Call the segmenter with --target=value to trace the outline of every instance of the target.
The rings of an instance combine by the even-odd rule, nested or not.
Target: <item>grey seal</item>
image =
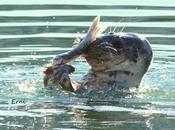
[[[141,83],[143,78],[149,67],[153,58],[152,48],[151,48],[150,44],[146,38],[137,34],[133,33],[113,33],[101,34],[101,36],[96,36],[103,31],[99,25],[100,17],[96,17],[89,29],[85,37],[81,39],[81,40],[78,46],[67,52],[58,55],[53,59],[53,63],[49,66],[48,66],[44,72],[45,76],[44,77],[44,85],[47,86],[49,80],[60,85],[64,90],[75,92],[89,91],[90,90],[106,87],[109,88],[113,86],[121,88],[139,87]],[[71,81],[69,74],[74,72],[76,70],[71,64],[66,64],[80,56],[84,57],[91,68],[85,76],[83,76],[81,80],[77,81]]]

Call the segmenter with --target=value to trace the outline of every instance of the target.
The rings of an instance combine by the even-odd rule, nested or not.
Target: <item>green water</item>
[[[93,130],[97,129],[110,130],[173,130],[175,127],[175,38],[175,0],[146,0],[142,1],[138,0],[110,0],[112,1],[100,0],[95,1],[93,0],[78,0],[74,1],[68,0],[47,0],[37,1],[32,0],[28,1],[20,0],[1,0],[0,3],[0,130],[13,129],[21,130],[24,129],[29,130],[33,129],[40,130],[75,130],[86,129]],[[153,49],[154,56],[154,60],[144,80],[141,88],[137,90],[132,90],[129,95],[124,98],[118,97],[119,92],[115,91],[109,94],[101,93],[97,94],[92,92],[90,95],[78,95],[59,90],[43,88],[41,69],[44,64],[50,63],[52,59],[56,54],[64,52],[71,49],[74,39],[79,36],[83,36],[91,22],[96,15],[101,15],[102,24],[109,27],[105,32],[113,31],[116,26],[115,32],[134,32],[144,35],[150,42]],[[88,65],[80,59],[71,64],[76,67],[76,72],[70,76],[75,80],[80,79],[89,69]]]

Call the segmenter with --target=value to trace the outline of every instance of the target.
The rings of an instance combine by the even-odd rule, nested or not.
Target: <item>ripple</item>
[[[37,2],[34,0],[27,1],[21,0],[16,1],[8,0],[1,0],[0,3],[2,5],[39,5],[48,4],[46,5],[53,4],[58,4],[62,5],[63,4],[80,5],[107,5],[105,6],[110,5],[139,5],[156,6],[174,6],[174,0],[169,0],[163,1],[165,0],[159,0],[159,2],[155,1],[145,0],[141,2],[139,1],[141,0],[137,0],[127,1],[127,2],[122,0],[118,0],[117,2],[114,0],[109,1],[111,2],[104,0],[97,1],[91,0],[85,0],[87,1],[77,0],[72,2],[72,0],[51,0],[53,1],[47,0],[37,1]]]
[[[22,116],[35,117],[42,117],[45,115],[33,113],[30,113],[26,111],[10,110],[0,110],[0,116]]]
[[[0,27],[20,27],[33,26],[31,27],[38,26],[36,27],[41,26],[62,26],[67,27],[67,26],[84,27],[89,27],[91,23],[92,22],[82,22],[84,21],[77,22],[79,21],[73,22],[69,22],[63,21],[65,22],[24,22],[26,23],[22,22],[15,22],[17,23],[10,22],[0,23]],[[124,27],[122,26],[129,27],[150,27],[159,28],[157,27],[162,28],[175,28],[175,23],[173,22],[103,22],[102,20],[101,24],[104,26],[108,25],[106,26],[110,27],[108,26],[115,26],[120,27],[118,26]]]
[[[35,34],[21,35],[0,35],[0,39],[10,39],[25,38],[39,38],[43,37],[44,39],[44,37],[48,38],[46,37],[51,38],[71,38],[82,37],[86,34],[72,33],[43,33],[39,34]],[[149,37],[153,38],[151,37],[164,38],[175,38],[175,35],[159,34],[139,34],[145,36],[145,37]]]
[[[38,47],[28,46],[30,47],[24,46],[20,46],[22,47],[14,47],[0,48],[0,53],[9,52],[7,53],[18,52],[31,52],[31,54],[36,54],[36,52],[40,52],[53,51],[67,51],[71,49],[71,46],[70,48],[66,47],[65,48],[57,47]],[[25,57],[24,55],[23,57]],[[33,52],[35,53],[32,53]]]
[[[33,110],[28,110],[28,112],[37,113],[41,113],[47,115],[60,114],[62,114],[66,112],[67,111],[55,109],[31,109]]]
[[[109,9],[103,10],[99,9],[85,10],[63,10],[59,9],[57,10],[32,10],[14,11],[0,11],[0,16],[3,17],[1,16],[12,17],[10,16],[17,17],[36,17],[53,16],[98,16],[96,15],[105,16],[110,16],[133,17],[133,16],[135,17],[152,16],[175,16],[175,10],[155,10],[137,9]]]
[[[91,110],[101,112],[110,112],[108,111],[113,112],[131,112],[133,114],[139,114],[143,115],[150,114],[164,114],[170,116],[175,116],[175,112],[174,109],[167,109],[165,110],[161,109],[163,110],[159,109],[154,109],[151,107],[148,109],[143,109],[127,108],[129,107],[125,108],[126,107],[109,106],[110,105],[105,106],[99,105],[101,106],[86,106],[80,105],[76,105],[71,107],[73,107],[73,108],[85,110]]]

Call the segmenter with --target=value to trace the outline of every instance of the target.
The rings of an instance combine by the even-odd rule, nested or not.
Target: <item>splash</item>
[[[16,85],[19,91],[23,93],[34,93],[36,89],[36,81],[34,80],[30,80],[32,81],[27,81],[16,83]]]

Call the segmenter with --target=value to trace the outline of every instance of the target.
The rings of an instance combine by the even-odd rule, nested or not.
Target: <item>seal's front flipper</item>
[[[71,80],[69,76],[69,74],[74,72],[75,70],[73,66],[65,64],[60,64],[62,65],[53,66],[55,67],[51,66],[48,66],[46,70],[44,72],[45,76],[44,77],[44,86],[47,86],[49,80],[50,80],[54,83],[59,84],[64,90],[71,91],[73,92],[74,90],[72,86]]]
[[[50,65],[45,65],[44,68],[45,66],[45,70],[43,72],[44,75],[43,82],[45,88],[47,86],[49,81],[53,76],[53,67]]]
[[[60,64],[62,65],[58,65],[54,68],[52,69],[54,69],[53,72],[54,76],[54,80],[59,84],[60,84],[63,89],[68,91],[72,91],[73,92],[74,90],[72,86],[71,80],[69,76],[69,74],[74,72],[75,70],[75,68],[73,66],[65,64]]]
[[[65,73],[64,72],[61,76],[61,79],[58,81],[62,88],[65,90],[69,91],[74,92],[74,89],[73,89],[71,81],[69,75],[68,75]]]

